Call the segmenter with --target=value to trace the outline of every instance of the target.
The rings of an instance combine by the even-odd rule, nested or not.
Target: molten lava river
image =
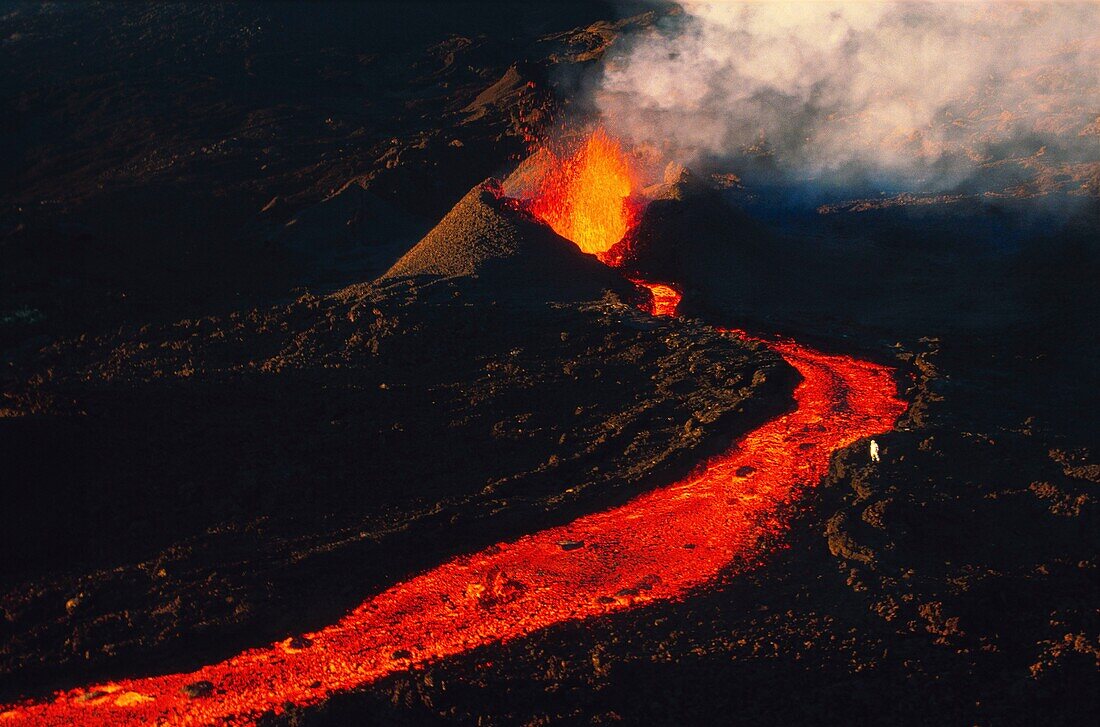
[[[769,343],[803,376],[794,393],[795,408],[743,437],[725,453],[704,463],[689,477],[638,497],[621,506],[454,559],[375,595],[332,625],[300,637],[249,650],[192,672],[121,680],[58,693],[46,701],[8,705],[0,719],[29,724],[250,724],[266,713],[280,713],[287,705],[312,706],[337,693],[366,685],[396,671],[532,633],[561,622],[602,616],[659,600],[682,599],[757,555],[764,537],[782,531],[781,508],[825,475],[831,454],[866,437],[889,430],[904,409],[889,368],[845,356],[818,352],[791,341]],[[672,287],[653,284],[653,314],[674,316],[679,297]]]

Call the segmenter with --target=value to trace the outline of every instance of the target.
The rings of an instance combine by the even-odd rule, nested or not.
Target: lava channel
[[[623,505],[452,560],[375,595],[328,628],[256,649],[191,672],[116,681],[58,693],[47,701],[2,707],[0,718],[34,725],[250,724],[265,713],[281,713],[287,705],[314,706],[334,694],[366,685],[388,674],[493,643],[511,640],[562,622],[609,614],[653,601],[680,599],[760,554],[762,539],[782,531],[781,507],[825,475],[831,453],[861,439],[890,429],[906,405],[897,397],[891,368],[840,355],[819,353],[789,341],[771,344],[804,377],[794,392],[796,408],[748,434],[684,480],[640,496]],[[661,311],[675,312],[675,293],[660,289]]]

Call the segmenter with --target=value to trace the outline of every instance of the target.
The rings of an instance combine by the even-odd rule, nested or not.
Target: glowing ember
[[[606,252],[622,239],[635,222],[637,210],[630,198],[635,190],[636,180],[628,157],[617,142],[601,129],[596,129],[570,158],[561,160],[551,153],[544,154],[546,169],[540,170],[542,177],[531,199],[531,212],[551,226],[558,234],[573,241],[585,252],[598,255]]]
[[[334,693],[362,686],[393,672],[493,643],[523,636],[557,623],[611,613],[659,599],[679,599],[759,554],[761,540],[782,530],[780,507],[825,475],[832,451],[889,429],[906,406],[897,398],[890,368],[838,355],[821,354],[790,342],[772,344],[804,378],[794,392],[796,409],[760,427],[686,479],[612,509],[452,560],[369,599],[335,624],[301,638],[254,649],[193,672],[126,680],[59,693],[52,701],[10,706],[0,717],[27,724],[135,725],[140,724],[248,724],[267,712],[279,713],[288,705],[315,705]],[[674,313],[673,295],[652,287],[663,312]]]

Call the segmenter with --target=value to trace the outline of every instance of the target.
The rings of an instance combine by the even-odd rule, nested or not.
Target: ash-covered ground
[[[679,285],[686,320],[655,320],[635,308],[644,292],[505,204],[481,181],[512,172],[534,135],[585,109],[580,91],[608,49],[670,11],[598,4],[49,4],[0,2],[0,169],[0,472],[0,702],[110,678],[188,668],[328,624],[381,588],[450,558],[602,508],[669,481],[789,404],[795,375],[773,352],[716,334],[714,324],[776,334],[893,364],[910,408],[873,466],[863,443],[837,455],[828,479],[792,511],[790,530],[759,567],[678,602],[558,627],[390,678],[311,710],[292,710],[272,723],[831,723],[856,720],[927,724],[1091,723],[1096,720],[1100,645],[1096,512],[1100,471],[1097,358],[1098,203],[1087,178],[1072,195],[1041,155],[1008,161],[1019,195],[906,195],[792,204],[793,195],[723,170],[671,171],[631,237],[625,272]]]

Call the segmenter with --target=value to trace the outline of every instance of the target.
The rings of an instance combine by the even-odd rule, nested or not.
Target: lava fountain
[[[532,214],[544,221],[561,236],[573,241],[582,251],[602,257],[635,225],[640,205],[632,199],[638,184],[638,178],[629,158],[619,143],[600,128],[596,128],[570,157],[562,159],[547,149],[539,159],[541,168],[534,173],[540,178],[530,196]]]

